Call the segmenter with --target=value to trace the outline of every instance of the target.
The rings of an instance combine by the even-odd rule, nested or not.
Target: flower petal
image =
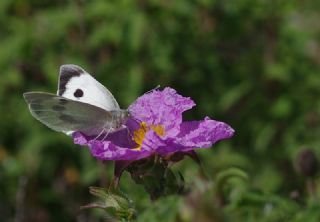
[[[86,137],[80,132],[74,132],[72,135],[73,139],[75,144],[82,145],[87,145],[88,141]]]
[[[151,154],[152,153],[156,153],[157,150],[159,146],[166,146],[166,142],[155,132],[151,130],[145,134],[145,137],[141,146],[141,149],[144,150],[149,150]]]
[[[83,134],[79,132],[75,132],[73,135],[75,145],[76,144],[89,146],[92,155],[98,159],[103,160],[137,160],[145,157],[150,155],[150,151],[148,147],[144,146],[139,150],[133,149],[137,147],[137,145],[132,139],[131,134],[133,133],[130,131],[136,128],[134,120],[128,124],[132,128],[128,129],[126,128],[115,132],[110,134],[102,141],[97,138],[90,137]]]
[[[189,150],[193,147],[205,148],[210,147],[215,143],[220,140],[225,139],[232,137],[234,133],[234,129],[227,124],[223,122],[212,120],[207,116],[203,121],[197,121],[183,122],[181,125],[181,130],[175,141],[175,143],[179,144],[187,148],[183,150]]]
[[[179,132],[179,126],[182,122],[182,113],[187,110],[192,108],[195,104],[190,98],[184,97],[176,93],[174,89],[167,87],[163,91],[155,90],[145,94],[137,99],[128,109],[132,116],[133,116],[139,120],[145,122],[150,125],[160,125],[164,127],[167,135],[176,136]]]
[[[192,150],[196,148],[207,148],[212,146],[212,145],[220,140],[229,138],[233,136],[234,130],[227,124],[223,122],[215,121],[207,117],[202,121],[191,121],[183,122],[180,127],[181,131],[176,137],[171,139],[172,140],[166,139],[166,146],[161,146],[157,148],[157,152],[162,155],[166,155],[175,152],[183,152]]]
[[[98,141],[93,141],[88,144],[89,147],[92,155],[98,159],[103,160],[136,160],[149,156],[149,151],[145,150],[142,149],[138,151],[138,150],[129,149],[127,148],[114,145],[111,141],[100,141],[96,140]]]

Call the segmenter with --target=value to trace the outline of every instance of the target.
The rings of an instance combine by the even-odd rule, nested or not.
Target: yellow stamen
[[[140,124],[140,128],[134,132],[133,139],[138,146],[132,150],[136,150],[140,151],[141,150],[141,146],[143,142],[145,135],[149,130],[153,130],[155,132],[161,137],[165,135],[165,129],[160,125],[152,125],[148,126],[146,122],[141,122]]]
[[[152,125],[150,126],[153,131],[154,131],[161,137],[165,135],[165,131],[163,127],[160,125]]]

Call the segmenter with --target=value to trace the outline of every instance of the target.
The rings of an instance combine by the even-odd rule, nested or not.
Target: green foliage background
[[[70,63],[78,64],[91,73],[113,93],[122,107],[126,107],[140,95],[158,85],[174,87],[180,94],[193,98],[197,104],[196,108],[186,113],[186,119],[201,119],[207,116],[229,123],[237,132],[230,141],[223,141],[210,150],[198,150],[209,180],[200,175],[198,165],[187,159],[173,167],[182,171],[191,189],[188,195],[181,197],[170,197],[151,203],[142,188],[134,184],[127,173],[122,178],[121,187],[135,201],[139,214],[139,221],[320,221],[319,184],[317,178],[311,179],[296,173],[294,163],[298,153],[304,147],[310,147],[320,156],[320,33],[319,16],[320,4],[316,1],[254,0],[225,1],[221,0],[134,0],[55,0],[0,0],[0,217],[0,221],[106,221],[101,210],[79,211],[79,207],[93,201],[87,190],[90,185],[104,186],[110,182],[112,171],[112,163],[102,164],[90,156],[88,149],[75,146],[69,137],[52,131],[32,118],[22,97],[22,93],[28,91],[56,92],[59,65]],[[305,189],[310,181],[316,186],[311,194]]]

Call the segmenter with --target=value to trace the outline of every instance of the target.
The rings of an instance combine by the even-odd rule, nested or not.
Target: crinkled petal
[[[146,157],[150,155],[150,152],[147,150],[142,150],[144,149],[138,150],[130,149],[118,146],[117,146],[110,141],[93,141],[88,144],[92,155],[98,159],[103,160],[137,160]]]
[[[75,144],[82,145],[87,145],[88,141],[88,139],[83,134],[79,132],[74,132],[72,136]]]
[[[153,131],[151,130],[146,133],[142,144],[141,147],[142,150],[149,150],[151,154],[152,153],[156,153],[159,146],[166,146],[166,141],[164,140],[160,137]]]
[[[183,122],[180,127],[181,131],[175,138],[165,140],[167,145],[158,147],[157,152],[162,155],[166,155],[170,153],[177,152],[183,152],[192,150],[196,148],[206,148],[210,147],[217,142],[223,139],[226,139],[232,137],[235,131],[227,124],[223,122],[215,121],[207,117],[202,121],[191,121]]]
[[[73,135],[75,145],[76,144],[83,145],[87,145],[90,150],[92,155],[98,159],[103,160],[137,160],[149,156],[151,151],[147,146],[142,146],[140,150],[134,150],[137,146],[130,136],[131,132],[129,132],[127,128],[113,133],[109,135],[106,139],[102,141],[97,139],[98,138],[89,137],[79,132],[75,132]],[[132,123],[129,125],[133,127]]]
[[[176,93],[174,89],[167,87],[163,91],[154,90],[149,93],[147,93],[140,97],[129,107],[129,111],[133,117],[150,125],[161,125],[165,128],[166,134],[173,136],[179,134],[179,127],[182,122],[182,113],[187,110],[192,108],[196,104],[190,98],[184,97]]]
[[[234,133],[234,129],[227,124],[223,122],[212,120],[207,116],[203,121],[195,121],[185,122],[181,124],[181,130],[175,141],[175,143],[179,144],[186,147],[193,148],[191,147],[205,148],[210,147],[218,141],[232,137]]]

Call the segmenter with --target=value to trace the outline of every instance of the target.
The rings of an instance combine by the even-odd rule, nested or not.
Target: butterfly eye
[[[84,93],[83,92],[81,89],[77,89],[74,93],[74,96],[78,98],[82,97]]]

